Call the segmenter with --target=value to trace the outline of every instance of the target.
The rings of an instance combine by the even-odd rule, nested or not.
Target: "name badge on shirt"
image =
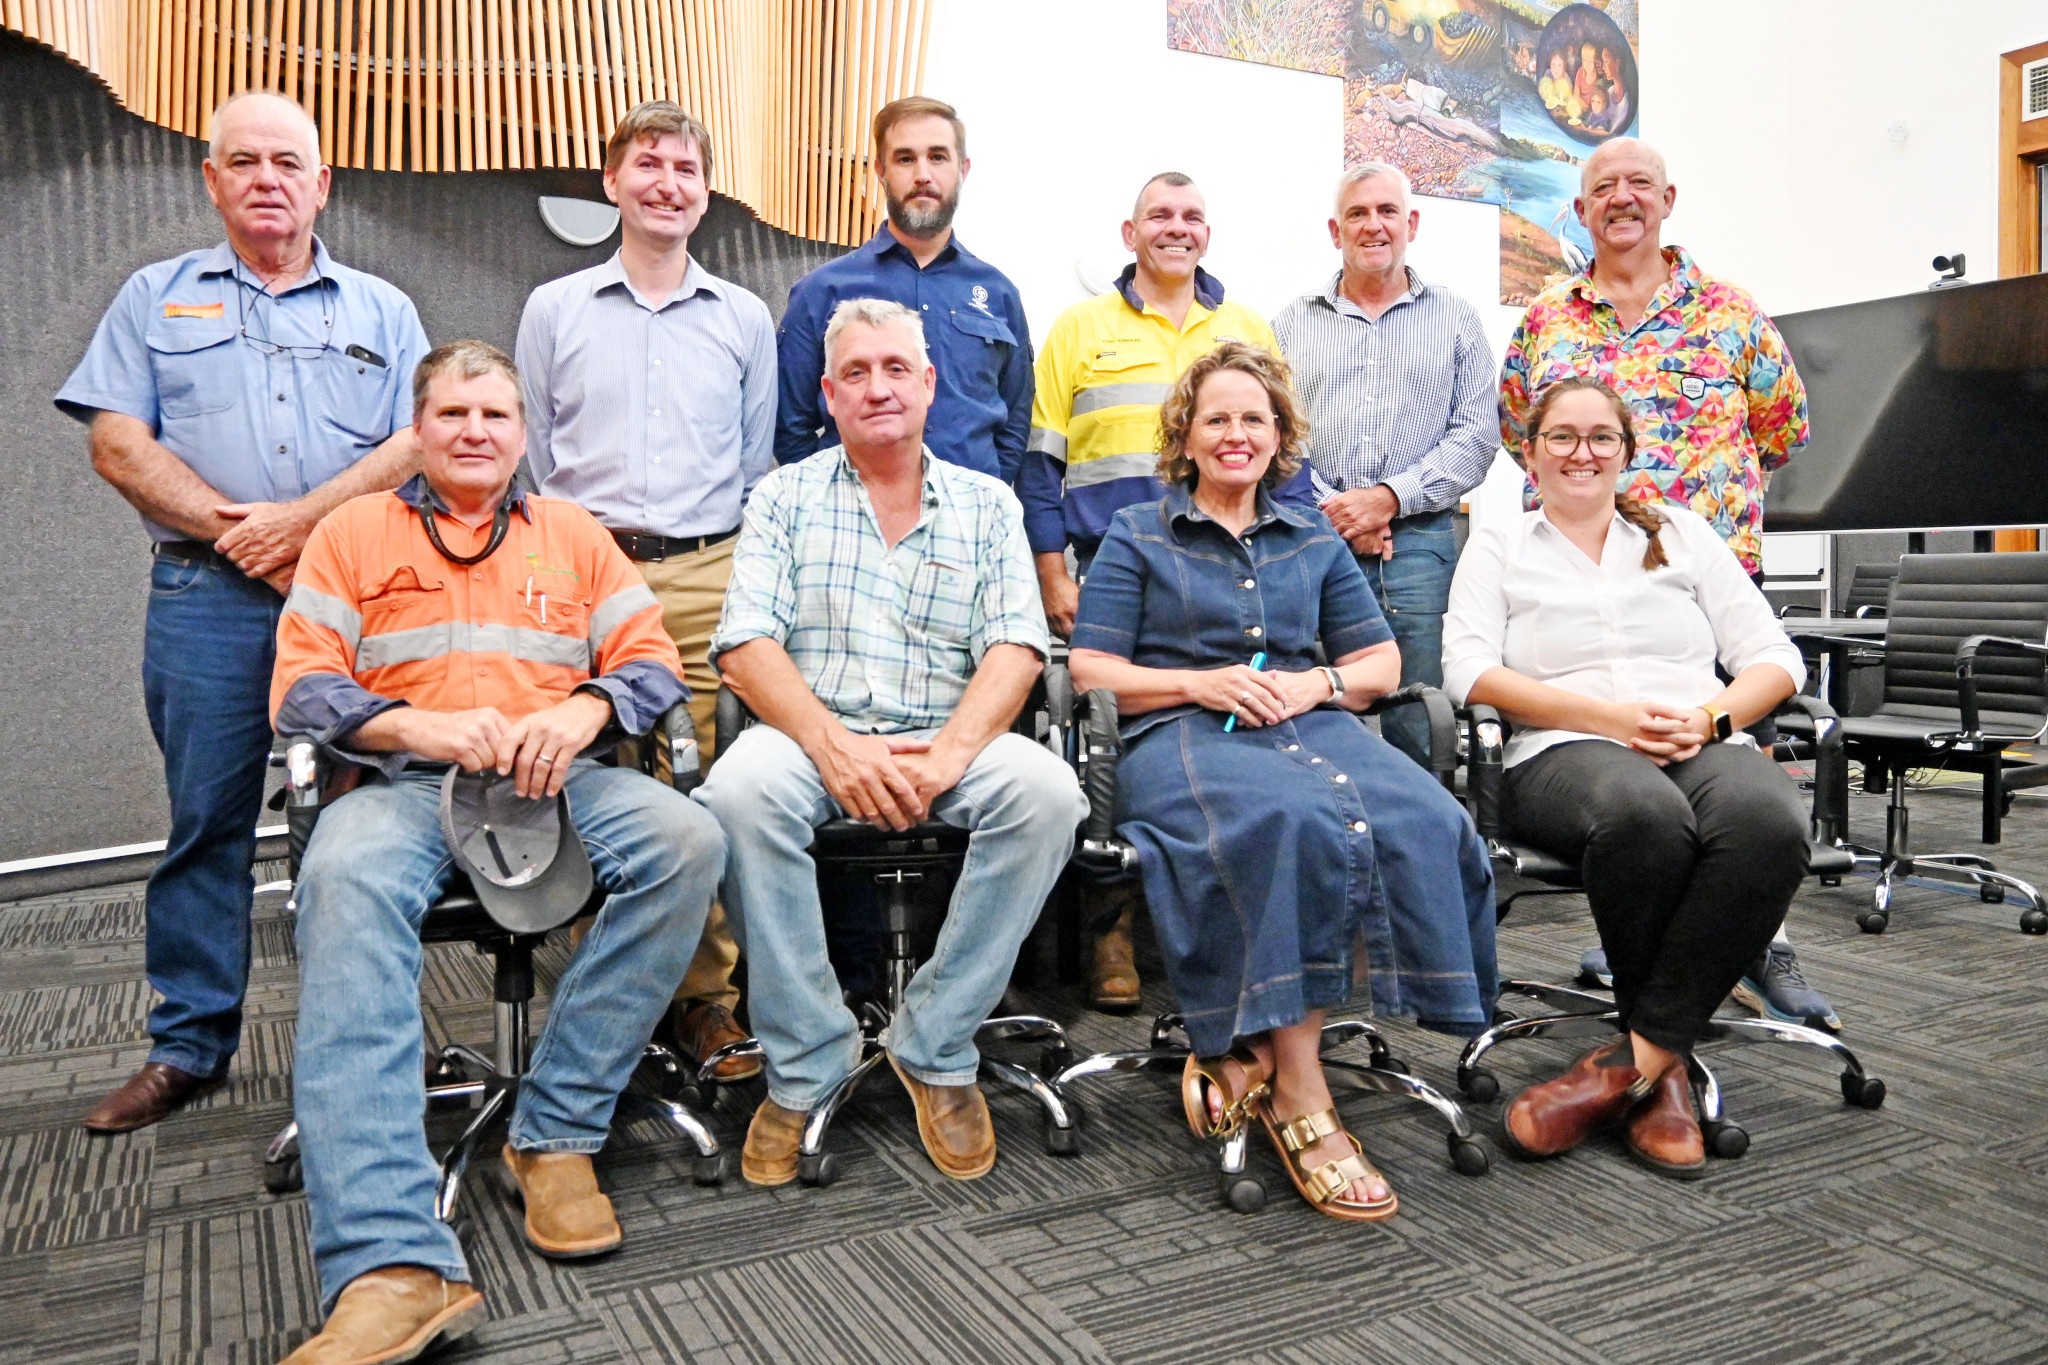
[[[167,303],[163,305],[163,316],[167,319],[185,318],[200,319],[218,319],[224,317],[224,304],[219,301],[209,304],[189,304]]]
[[[1703,397],[1706,389],[1705,381],[1701,377],[1690,375],[1685,375],[1681,378],[1680,385],[1681,391],[1687,399],[1696,401]]]

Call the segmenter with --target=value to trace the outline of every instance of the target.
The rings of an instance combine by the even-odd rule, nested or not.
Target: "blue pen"
[[[1254,655],[1249,665],[1254,671],[1262,669],[1268,657],[1263,650]],[[1234,711],[1227,719],[1223,728],[1225,733],[1229,733],[1234,730],[1238,717]]]

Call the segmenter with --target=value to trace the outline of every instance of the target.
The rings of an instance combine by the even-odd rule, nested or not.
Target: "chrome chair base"
[[[426,1086],[425,1095],[428,1108],[466,1106],[476,1110],[463,1131],[441,1160],[435,1207],[437,1218],[461,1226],[457,1213],[462,1186],[470,1166],[495,1121],[510,1114],[520,1078],[518,1069],[505,1069],[466,1044],[454,1043],[441,1049],[432,1074],[448,1081]],[[656,1118],[675,1130],[693,1148],[692,1179],[697,1185],[716,1186],[724,1180],[726,1159],[718,1141],[701,1119],[681,1104],[662,1095],[635,1090],[630,1086],[618,1096],[618,1109]],[[303,1188],[303,1171],[298,1149],[299,1124],[293,1119],[270,1142],[263,1160],[263,1182],[272,1194],[286,1194]],[[678,1070],[676,1058],[666,1047],[649,1043],[642,1060],[658,1074],[674,1075]]]
[[[1369,1022],[1348,1020],[1324,1025],[1322,1045],[1325,1073],[1333,1089],[1397,1094],[1427,1105],[1446,1121],[1448,1154],[1453,1168],[1469,1177],[1484,1174],[1491,1168],[1492,1152],[1456,1102],[1409,1073],[1405,1063],[1392,1055],[1382,1035]],[[1168,1012],[1155,1018],[1148,1048],[1094,1053],[1069,1064],[1051,1077],[1051,1089],[1063,1093],[1072,1082],[1116,1073],[1149,1070],[1181,1072],[1192,1054],[1180,1015]],[[1261,1179],[1247,1172],[1247,1149],[1250,1130],[1248,1125],[1215,1141],[1224,1202],[1240,1213],[1254,1213],[1264,1205],[1268,1193]],[[1368,1044],[1368,1060],[1362,1064],[1329,1056],[1336,1049],[1360,1041]]]
[[[1605,1039],[1622,1029],[1612,998],[1575,988],[1533,981],[1503,981],[1500,992],[1535,999],[1562,1012],[1556,1014],[1505,1018],[1469,1042],[1458,1063],[1458,1083],[1465,1096],[1477,1103],[1490,1103],[1501,1095],[1497,1076],[1480,1064],[1485,1055],[1501,1043],[1528,1038]],[[1842,1066],[1839,1080],[1844,1101],[1859,1108],[1876,1109],[1882,1105],[1887,1091],[1881,1079],[1868,1075],[1854,1053],[1835,1035],[1803,1025],[1762,1018],[1716,1015],[1710,1022],[1700,1043],[1781,1042],[1820,1048]],[[1696,1053],[1690,1060],[1690,1075],[1709,1152],[1725,1157],[1738,1157],[1748,1148],[1748,1135],[1724,1115],[1718,1081]]]
[[[1877,872],[1871,910],[1858,917],[1858,925],[1865,933],[1883,933],[1888,926],[1894,887],[1908,878],[1924,878],[1960,884],[1956,889],[1974,889],[1983,903],[2003,904],[2009,892],[2017,892],[2026,902],[2018,927],[2027,934],[2048,934],[2048,906],[2033,884],[1997,869],[1990,859],[1971,853],[1916,853],[1903,857],[1890,857],[1878,850],[1849,846],[1849,851],[1856,857],[1859,870],[1867,861]]]

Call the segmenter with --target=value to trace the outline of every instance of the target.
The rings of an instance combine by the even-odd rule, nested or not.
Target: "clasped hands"
[[[267,582],[283,595],[289,592],[298,556],[319,519],[297,502],[258,502],[215,506],[214,514],[235,524],[214,542],[214,548],[247,576]]]
[[[850,815],[878,828],[900,832],[925,819],[935,799],[959,783],[969,763],[952,745],[902,736],[857,734],[835,723],[807,749],[829,794]]]
[[[589,693],[576,693],[556,705],[511,721],[493,706],[457,712],[439,712],[407,707],[390,711],[393,738],[407,750],[429,760],[452,762],[471,773],[490,769],[514,779],[516,793],[523,798],[555,797],[561,790],[575,757],[596,738],[613,716],[609,700]]]
[[[1319,669],[1302,672],[1260,671],[1245,665],[1232,665],[1224,668],[1191,672],[1187,689],[1190,700],[1206,709],[1236,715],[1239,725],[1255,728],[1283,721],[1331,700],[1331,681]]]
[[[1608,724],[1603,733],[1642,753],[1660,766],[1682,762],[1696,755],[1711,734],[1712,726],[1703,709],[1678,707],[1655,702],[1626,701],[1606,704]]]
[[[1321,503],[1320,508],[1356,556],[1392,559],[1394,550],[1390,521],[1400,512],[1399,501],[1393,491],[1384,485],[1375,485],[1369,488],[1338,493]]]

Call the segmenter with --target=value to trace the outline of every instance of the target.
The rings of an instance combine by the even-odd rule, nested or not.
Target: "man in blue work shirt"
[[[85,356],[54,401],[88,426],[94,469],[140,512],[155,548],[142,663],[147,713],[165,764],[172,824],[164,856],[146,889],[146,971],[161,1001],[150,1014],[151,1054],[141,1071],[101,1101],[83,1121],[95,1133],[140,1129],[220,1084],[237,1049],[249,960],[254,840],[271,739],[268,706],[277,621],[303,544],[323,515],[351,497],[398,486],[418,465],[411,427],[411,372],[429,347],[411,300],[387,282],[335,263],[312,231],[331,184],[313,121],[298,104],[270,92],[238,95],[216,111],[203,177],[226,230],[226,242],[137,270],[104,316]]]
[[[962,182],[971,166],[965,154],[964,126],[951,106],[922,96],[895,100],[876,113],[873,126],[875,156],[887,202],[888,221],[869,243],[803,277],[791,291],[778,338],[780,378],[775,454],[780,463],[795,461],[838,444],[840,438],[821,396],[824,330],[838,304],[850,298],[883,298],[918,312],[939,379],[925,434],[927,447],[940,458],[1012,483],[1028,440],[1033,393],[1033,360],[1026,317],[1017,289],[1003,273],[965,250],[951,232]]]
[[[745,499],[773,465],[776,358],[772,317],[759,297],[710,273],[689,254],[690,239],[708,207],[714,150],[708,129],[673,101],[648,101],[628,112],[608,140],[603,188],[621,212],[621,248],[608,262],[540,285],[528,299],[518,335],[517,362],[524,384],[529,469],[543,494],[577,502],[608,528],[663,607],[663,626],[680,651],[703,760],[710,763],[719,680],[706,658],[725,595]],[[715,904],[662,1035],[698,1061],[747,1037],[733,1017],[740,996],[732,981],[739,950]],[[759,1073],[761,1061],[751,1055],[720,1059],[717,1078],[734,1082]]]

